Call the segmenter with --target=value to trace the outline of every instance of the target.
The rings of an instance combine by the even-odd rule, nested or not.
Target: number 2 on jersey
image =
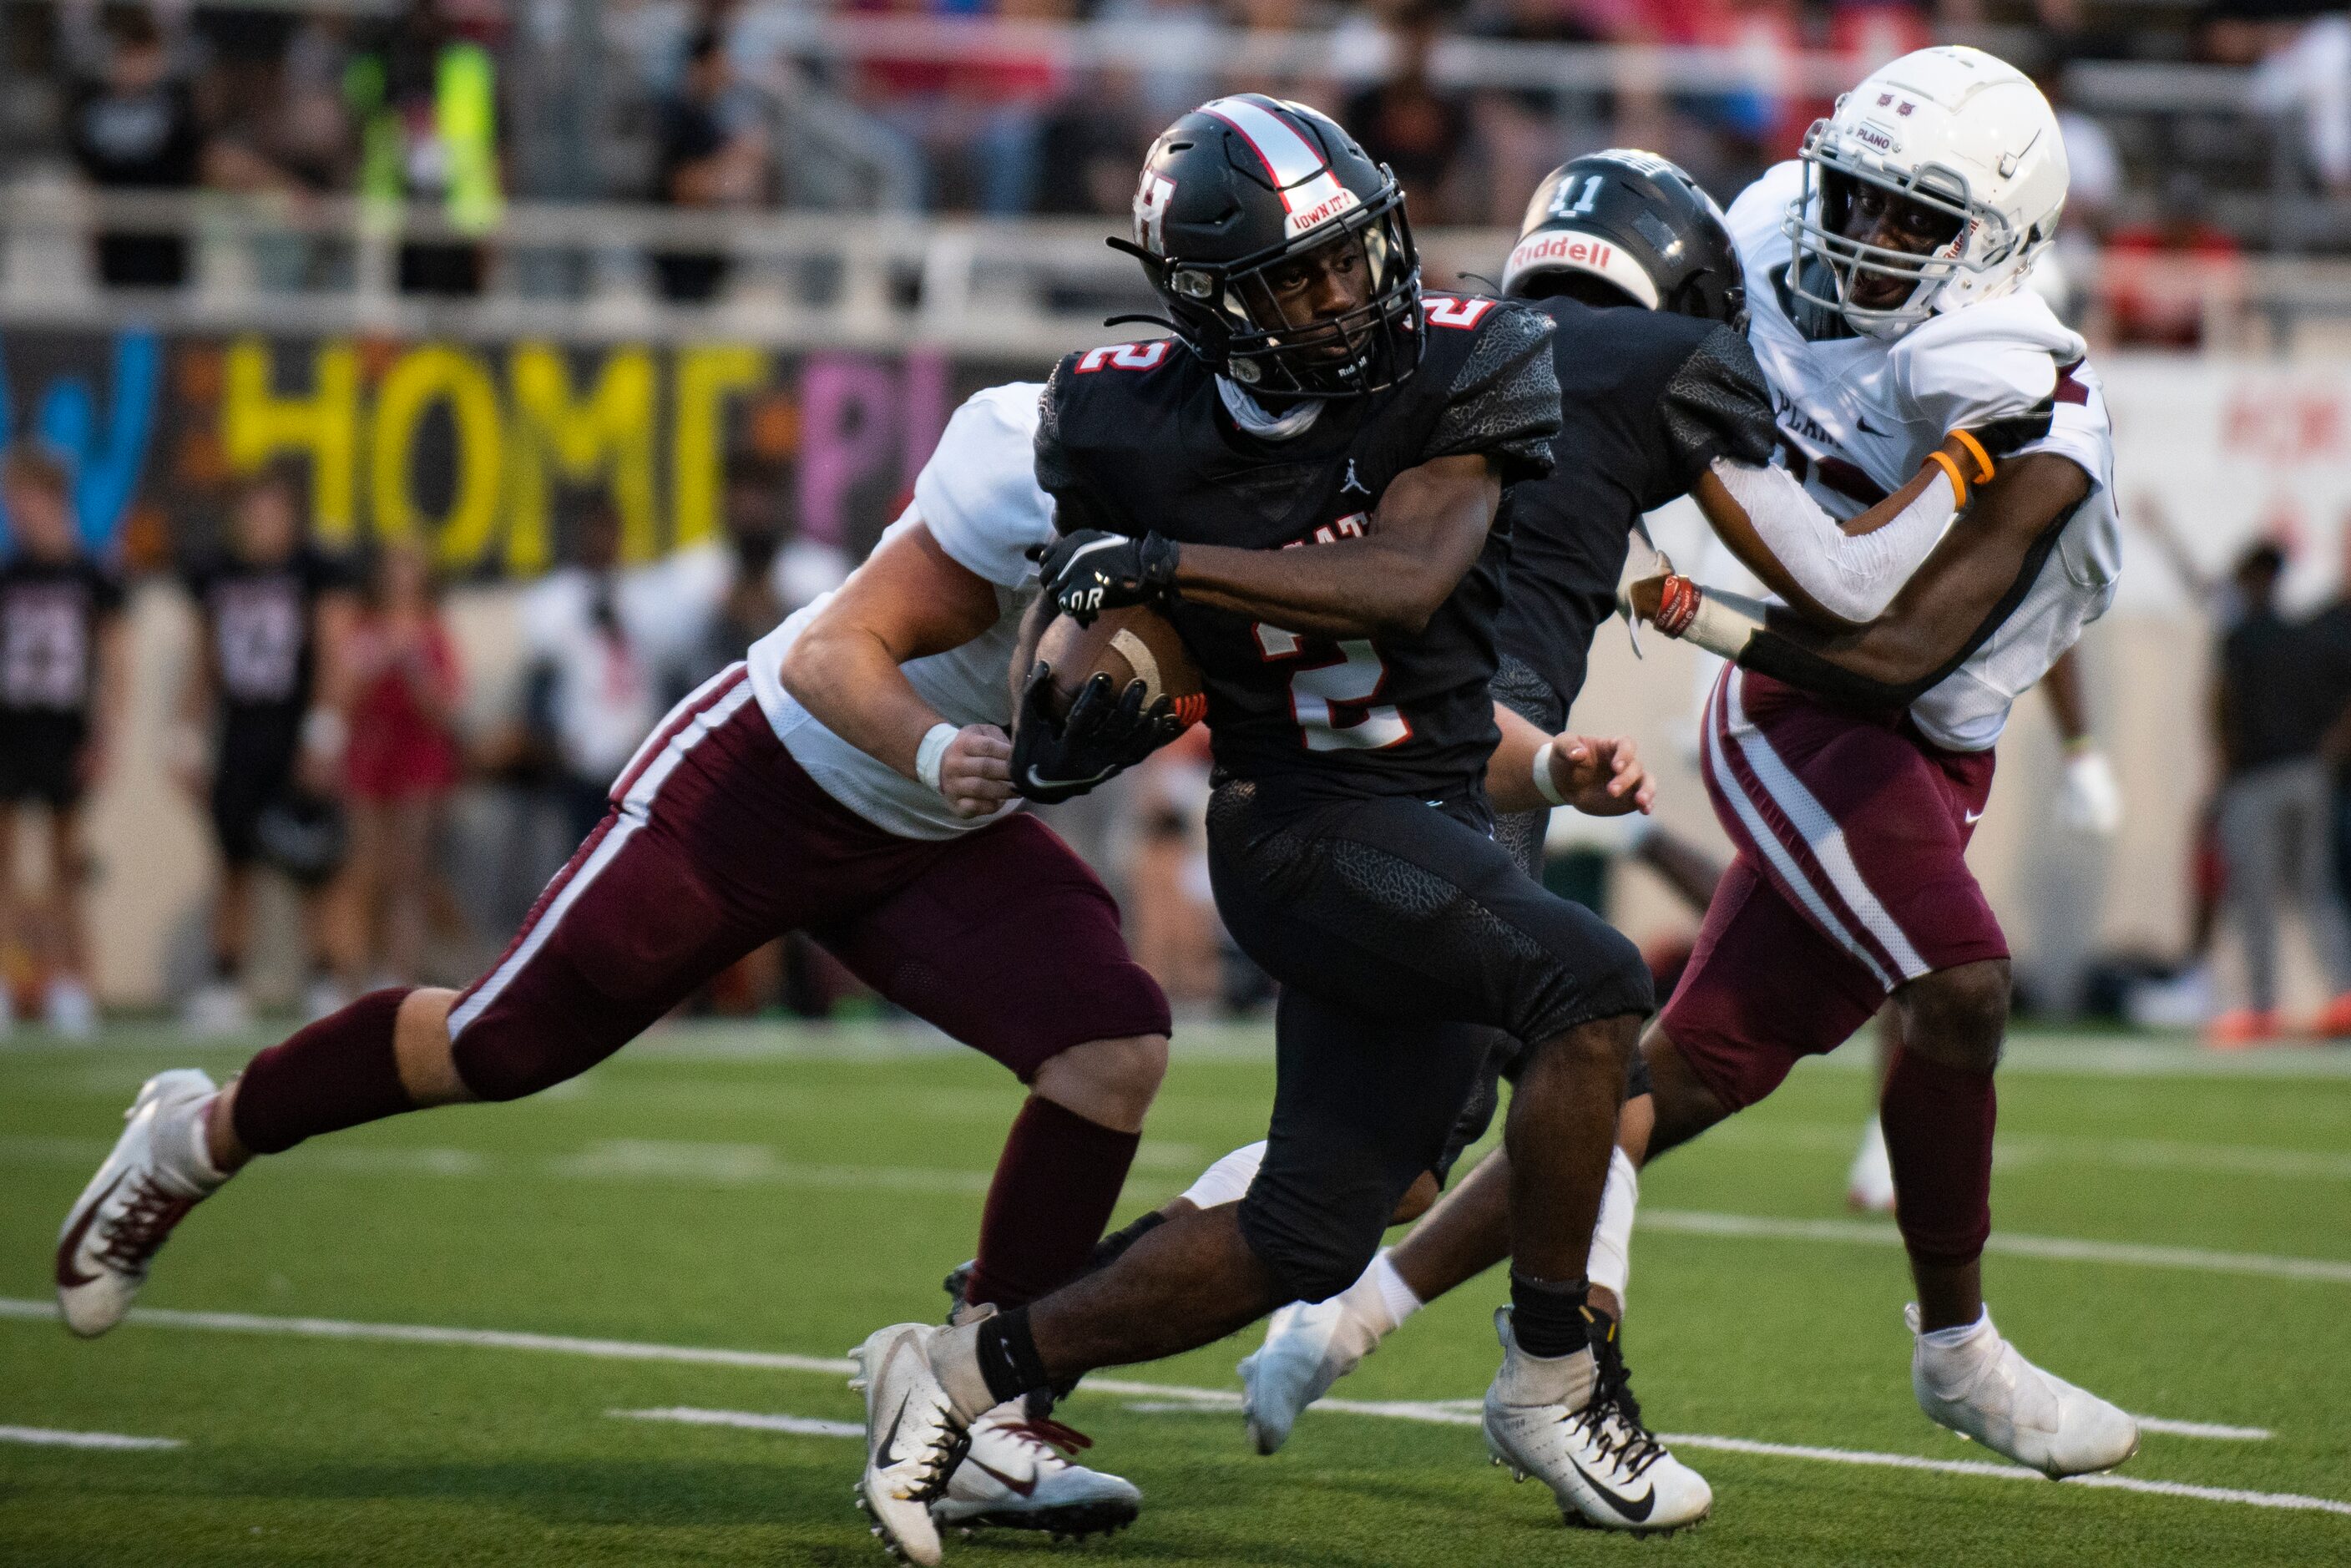
[[[1375,703],[1388,674],[1371,641],[1364,639],[1333,640],[1301,636],[1261,622],[1251,628],[1261,654],[1269,662],[1291,661],[1290,706],[1308,750],[1382,749],[1410,738],[1411,726],[1394,706]]]

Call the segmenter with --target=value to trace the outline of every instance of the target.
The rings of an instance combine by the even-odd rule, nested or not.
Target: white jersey
[[[2100,382],[2085,360],[2085,345],[2029,288],[1938,315],[1890,343],[1864,334],[1809,340],[1796,327],[1781,283],[1792,250],[1781,222],[1802,185],[1801,164],[1776,165],[1739,197],[1727,214],[1742,262],[1750,316],[1749,339],[1771,388],[1783,461],[1823,508],[1838,517],[1854,517],[1907,482],[1952,430],[2025,413],[2054,399],[2051,433],[2022,451],[2058,453],[2078,465],[2092,480],[2092,491],[2073,516],[2022,601],[1964,664],[1913,704],[1911,715],[1928,740],[1952,750],[1984,750],[1998,741],[2011,706],[2111,604],[2120,568],[2121,538],[2114,498],[2111,429]]]
[[[901,669],[916,692],[946,721],[959,727],[987,723],[1008,728],[1012,716],[1007,677],[1022,616],[1040,591],[1036,569],[1024,552],[1054,538],[1052,504],[1034,479],[1033,447],[1041,383],[1010,383],[977,392],[956,411],[915,483],[913,506],[885,534],[885,539],[911,528],[925,528],[947,556],[996,587],[999,614],[993,627],[957,648],[905,663]],[[883,830],[908,838],[937,841],[978,828],[1018,807],[1017,800],[986,818],[959,818],[942,796],[842,739],[822,724],[783,688],[779,673],[786,653],[805,627],[830,602],[830,592],[804,607],[752,646],[747,657],[753,692],[768,722],[795,761],[831,797]]]

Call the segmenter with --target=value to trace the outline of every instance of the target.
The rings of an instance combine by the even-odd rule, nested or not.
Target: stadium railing
[[[1105,331],[1103,317],[1155,306],[1133,262],[1103,245],[1115,220],[941,220],[890,214],[694,212],[642,204],[512,204],[489,235],[460,230],[442,211],[326,197],[298,204],[206,193],[99,193],[59,177],[29,177],[0,188],[0,327],[109,328],[134,319],[165,329],[500,339],[684,341],[718,336],[787,349],[929,346],[967,354],[1052,353],[1150,330]],[[2311,327],[2351,319],[2351,262],[2254,255],[2215,261],[2156,257],[2105,258],[2072,286],[2093,301],[2116,293],[2194,301],[2210,346],[2290,351]],[[180,234],[191,243],[191,282],[182,289],[110,291],[96,280],[92,240],[100,233]],[[488,258],[481,294],[468,298],[402,294],[395,280],[402,245],[480,244]],[[1435,228],[1421,235],[1426,279],[1433,287],[1480,287],[1510,247],[1503,231]],[[706,306],[666,303],[653,290],[651,257],[681,250],[727,256],[734,276],[723,298]]]

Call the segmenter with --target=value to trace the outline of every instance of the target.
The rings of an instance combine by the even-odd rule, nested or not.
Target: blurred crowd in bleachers
[[[2036,72],[2062,106],[2081,67],[2114,60],[2252,68],[2233,117],[2186,98],[2068,111],[2077,229],[2129,248],[2204,255],[2281,237],[2219,198],[2253,182],[2311,196],[2351,195],[2351,14],[2308,0],[1399,0],[1349,5],[1321,0],[352,0],[307,5],[63,3],[6,5],[10,62],[5,130],[16,159],[68,163],[102,188],[264,192],[291,204],[335,193],[444,206],[457,226],[486,232],[506,199],[632,201],[716,211],[893,206],[998,215],[1119,214],[1140,154],[1162,124],[1213,90],[1258,89],[1301,99],[1337,114],[1401,174],[1422,224],[1508,225],[1542,170],[1593,145],[1644,145],[1680,159],[1723,197],[1792,147],[1830,95],[1804,65],[1833,59],[1839,80],[1938,37],[1985,41]],[[1629,52],[1551,83],[1431,68],[1454,40],[1474,44],[1657,45],[1725,49],[1740,63],[1732,78],[1692,87]],[[102,258],[109,281],[167,287],[185,274],[185,244],[168,236],[115,235]],[[467,293],[480,286],[480,254],[452,243],[404,250],[400,282],[411,292]],[[660,283],[671,298],[706,298],[724,283],[724,258],[687,253],[663,258]],[[2179,122],[2157,132],[2101,123],[2147,115]]]

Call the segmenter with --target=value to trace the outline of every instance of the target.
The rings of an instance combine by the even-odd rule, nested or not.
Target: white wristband
[[[958,727],[942,720],[928,730],[918,746],[914,768],[916,779],[933,791],[942,791],[941,771],[946,752],[959,733]]]
[[[1546,740],[1534,756],[1532,769],[1532,781],[1538,792],[1554,807],[1562,807],[1569,804],[1567,799],[1559,792],[1552,779],[1551,767],[1555,743]]]

